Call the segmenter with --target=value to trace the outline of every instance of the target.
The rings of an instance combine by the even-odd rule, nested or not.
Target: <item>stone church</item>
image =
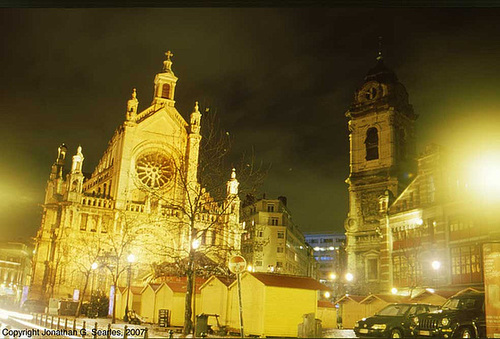
[[[481,178],[482,186],[474,183],[480,171],[468,173],[462,169],[474,160],[460,158],[439,145],[428,145],[424,151],[417,155],[415,144],[415,124],[417,116],[409,102],[407,90],[398,80],[394,72],[385,66],[380,53],[376,65],[368,72],[360,89],[355,92],[354,101],[347,112],[350,142],[350,173],[348,178],[349,202],[348,216],[345,222],[346,235],[347,271],[355,277],[347,283],[349,292],[361,294],[401,292],[406,295],[437,288],[456,291],[468,287],[483,288],[485,271],[483,267],[485,247],[489,242],[500,242],[500,212],[498,208],[498,201],[486,195],[491,178]]]
[[[175,93],[177,78],[172,70],[172,53],[167,52],[162,71],[155,75],[152,104],[140,112],[136,89],[128,101],[123,123],[116,130],[95,169],[90,176],[84,173],[84,150],[79,146],[72,157],[70,169],[65,167],[68,149],[63,143],[59,148],[56,161],[53,165],[47,185],[41,225],[36,237],[36,247],[33,262],[33,277],[30,292],[30,298],[69,297],[87,290],[99,288],[107,293],[115,280],[119,286],[127,286],[127,268],[134,285],[146,284],[151,276],[151,264],[178,261],[188,254],[194,240],[201,242],[199,251],[219,245],[224,249],[217,259],[224,261],[231,254],[239,251],[242,230],[239,223],[238,183],[234,169],[232,173],[228,170],[227,192],[220,201],[215,200],[199,183],[198,173],[200,147],[202,138],[201,121],[202,117],[197,102],[188,123],[175,107]]]
[[[417,116],[409,102],[408,94],[404,86],[399,82],[395,73],[385,66],[382,55],[378,55],[376,64],[367,74],[362,85],[355,93],[354,101],[347,112],[350,143],[350,174],[346,181],[349,186],[349,202],[348,217],[345,222],[347,245],[346,250],[348,258],[347,270],[355,275],[356,282],[363,290],[376,291],[380,288],[379,271],[388,268],[380,261],[381,251],[379,197],[386,195],[398,196],[410,181],[415,169],[415,139],[414,126]]]

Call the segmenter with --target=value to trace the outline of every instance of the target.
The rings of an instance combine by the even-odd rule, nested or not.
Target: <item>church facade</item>
[[[71,166],[67,171],[65,167],[68,150],[64,144],[60,146],[47,185],[41,225],[36,237],[36,245],[33,263],[33,275],[30,293],[32,298],[69,297],[75,293],[97,288],[107,292],[112,284],[126,286],[127,271],[133,264],[132,281],[136,284],[144,284],[153,276],[151,265],[177,261],[187,256],[194,241],[200,242],[199,252],[218,246],[223,249],[215,259],[224,261],[233,253],[239,253],[242,230],[239,223],[238,183],[235,172],[228,171],[227,193],[219,202],[201,187],[198,179],[199,154],[202,137],[200,112],[197,102],[188,123],[175,107],[175,90],[178,79],[172,69],[171,53],[167,52],[162,71],[155,75],[152,105],[141,111],[137,110],[139,104],[135,88],[127,105],[124,122],[117,128],[92,175],[85,175],[83,171],[84,156],[82,147],[78,147],[71,160]]]

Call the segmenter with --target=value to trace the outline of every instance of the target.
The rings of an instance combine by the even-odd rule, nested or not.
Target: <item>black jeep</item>
[[[439,310],[420,315],[413,318],[412,333],[419,338],[428,338],[432,337],[445,338],[486,338],[486,327],[484,305],[484,293],[480,292],[468,292],[462,294],[453,296],[445,302]]]
[[[410,328],[412,318],[419,314],[438,309],[438,306],[427,304],[395,303],[387,306],[372,316],[358,321],[353,329],[357,337],[367,337],[372,338],[376,337],[391,338],[403,338],[412,336]]]

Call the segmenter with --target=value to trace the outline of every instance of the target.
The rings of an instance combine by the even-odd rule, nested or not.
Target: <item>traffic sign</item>
[[[235,256],[230,257],[228,266],[230,271],[235,274],[239,274],[245,271],[246,267],[246,262],[245,258],[239,255],[235,255]]]

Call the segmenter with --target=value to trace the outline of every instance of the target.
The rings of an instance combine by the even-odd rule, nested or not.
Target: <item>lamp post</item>
[[[131,269],[132,263],[136,261],[136,258],[134,254],[130,254],[127,258],[128,264],[129,262],[128,269],[128,282],[127,295],[125,313],[124,318],[123,318],[125,322],[128,322],[129,321],[128,317],[129,305],[129,297],[131,285]]]
[[[441,266],[441,262],[436,260],[434,260],[431,264],[431,265],[435,272],[435,286],[437,289],[438,285],[438,272]]]
[[[337,281],[337,274],[335,273],[330,273],[329,276],[329,281],[330,279],[333,294],[333,298],[336,299],[338,294]]]
[[[346,286],[345,290],[346,294],[349,293],[348,287],[354,280],[354,275],[352,273],[348,272],[349,273],[346,273],[344,277],[346,282]]]
[[[199,247],[200,243],[199,240],[195,239],[192,243],[193,257],[193,291],[192,295],[193,303],[193,337],[196,337],[196,285],[196,256],[195,258],[196,251]]]
[[[95,261],[91,266],[92,274],[91,291],[91,299],[92,301],[92,296],[94,292],[95,271],[98,267],[98,265]]]

